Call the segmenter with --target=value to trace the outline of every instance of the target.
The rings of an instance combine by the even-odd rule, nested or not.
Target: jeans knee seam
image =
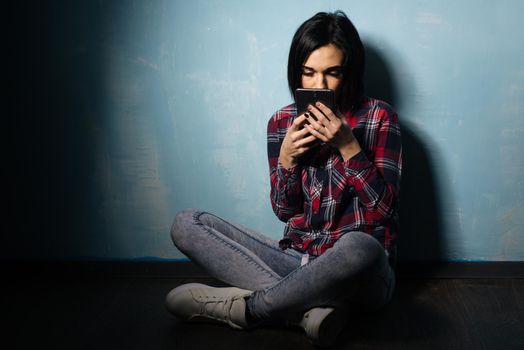
[[[301,258],[294,256],[294,255],[280,249],[278,249],[260,240],[253,236],[249,233],[245,231],[244,231],[235,224],[225,220],[211,213],[203,211],[201,211],[196,213],[195,220],[199,220],[199,217],[204,214],[210,215],[226,224],[230,225],[236,229],[237,230],[244,233],[247,236],[258,243],[272,250],[280,252],[284,252],[287,255],[291,257],[296,259],[297,261]]]
[[[273,273],[265,268],[255,261],[244,252],[238,249],[238,248],[222,239],[217,235],[210,230],[203,224],[198,220],[199,216],[206,214],[213,215],[205,212],[195,212],[193,216],[195,223],[200,226],[213,238],[222,244],[228,247],[238,253],[247,261],[251,264],[254,265],[257,270],[265,273],[274,278],[280,279],[277,273]]]
[[[274,251],[277,251],[281,253],[283,252],[285,254],[298,260],[301,259],[287,252],[279,248],[276,248],[262,241],[261,241],[247,232],[244,232],[245,234],[255,241],[264,246]],[[242,231],[241,229],[234,224],[228,223],[231,225],[237,229],[237,230]]]

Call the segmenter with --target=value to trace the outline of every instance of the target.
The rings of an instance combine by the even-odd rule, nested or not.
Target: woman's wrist
[[[339,148],[339,151],[344,161],[346,161],[351,158],[357,154],[361,151],[361,147],[355,137],[349,143],[345,144]]]
[[[279,161],[283,168],[288,169],[288,170],[295,165],[296,161],[293,157],[281,154],[279,157]]]

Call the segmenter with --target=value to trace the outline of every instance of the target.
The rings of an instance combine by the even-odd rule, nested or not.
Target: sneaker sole
[[[346,325],[348,316],[346,308],[339,308],[335,309],[331,308],[320,308],[310,314],[307,326],[309,326],[306,330],[309,340],[314,344],[321,347],[332,346],[335,342],[338,336]]]

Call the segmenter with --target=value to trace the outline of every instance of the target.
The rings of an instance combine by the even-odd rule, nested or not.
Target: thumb
[[[300,116],[296,117],[292,124],[290,128],[293,128],[294,131],[299,129],[302,124],[306,121],[306,117],[305,114],[301,114]]]

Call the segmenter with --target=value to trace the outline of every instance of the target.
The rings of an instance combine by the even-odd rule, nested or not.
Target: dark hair
[[[354,111],[359,107],[363,92],[363,78],[365,62],[365,56],[364,49],[357,30],[343,11],[337,11],[333,13],[319,12],[302,24],[297,30],[293,38],[290,49],[288,61],[288,83],[292,96],[297,88],[301,87],[302,69],[303,64],[314,50],[326,45],[333,44],[339,48],[344,54],[343,71],[343,78],[338,104],[339,109],[343,112]]]

